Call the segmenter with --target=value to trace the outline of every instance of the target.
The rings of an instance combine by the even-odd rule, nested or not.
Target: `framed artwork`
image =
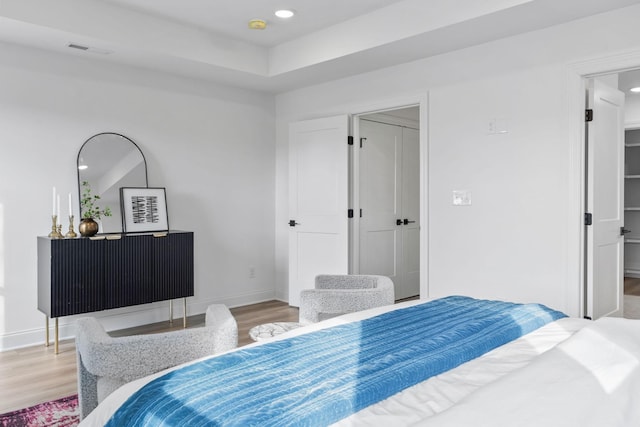
[[[122,187],[120,190],[120,198],[123,227],[123,232],[144,232],[167,231],[169,230],[165,188],[131,187]]]

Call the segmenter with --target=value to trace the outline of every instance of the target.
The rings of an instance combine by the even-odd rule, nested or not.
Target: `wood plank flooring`
[[[627,295],[640,296],[640,279],[636,278],[625,277],[624,280],[624,294]]]
[[[42,345],[4,352],[0,352],[0,414],[34,405],[43,402],[71,395],[77,393],[76,361],[74,340],[60,341],[58,356],[54,354],[53,345],[46,347]],[[279,301],[270,301],[262,303],[230,309],[238,324],[239,334],[239,345],[242,346],[252,342],[248,335],[249,329],[260,324],[279,321],[288,322],[298,320],[298,309]],[[168,331],[182,328],[182,318],[174,320],[173,326],[169,325],[169,321],[111,332],[111,336],[120,336]],[[204,314],[188,317],[188,328],[204,326]]]

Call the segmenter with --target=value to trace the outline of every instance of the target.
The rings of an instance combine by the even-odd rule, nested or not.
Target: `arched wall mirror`
[[[122,233],[122,220],[120,208],[120,187],[148,187],[146,161],[142,152],[134,142],[125,136],[115,133],[100,133],[89,138],[82,146],[79,152],[77,161],[78,175],[79,200],[81,200],[83,190],[82,185],[84,181],[88,182],[94,195],[100,195],[99,208],[109,207],[112,213],[110,217],[102,216],[100,233]],[[81,208],[81,218],[83,213]]]

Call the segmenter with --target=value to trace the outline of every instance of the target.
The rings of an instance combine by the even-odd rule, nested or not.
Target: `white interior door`
[[[401,204],[402,196],[401,177],[402,145],[402,127],[365,120],[360,120],[360,135],[363,141],[360,151],[360,174],[359,179],[361,216],[359,249],[360,259],[360,273],[383,275],[391,278],[396,286],[396,299],[399,289],[401,269],[402,235],[402,225],[397,223],[402,220]]]
[[[419,148],[419,132],[414,129],[383,123],[360,119],[360,136],[364,138],[360,154],[359,184],[362,213],[360,220],[359,263],[359,272],[363,274],[378,274],[390,277],[394,282],[396,299],[402,299],[420,294],[420,260],[419,249],[420,245]]]
[[[349,147],[347,143],[349,117],[344,115],[313,120],[297,122],[290,125],[289,146],[289,212],[290,216],[289,247],[289,305],[299,306],[300,290],[313,288],[315,276],[319,274],[348,274],[348,199]]]
[[[624,202],[623,198],[624,148],[624,94],[616,89],[609,87],[596,79],[588,80],[587,100],[589,109],[593,110],[593,120],[587,123],[587,211],[592,214],[592,225],[587,226],[586,294],[585,315],[595,319],[605,316],[623,316],[623,256],[624,240],[620,233],[623,226]]]
[[[403,223],[402,230],[403,254],[402,258],[403,282],[401,296],[395,296],[399,299],[421,294],[420,293],[420,184],[419,130],[404,127],[403,132],[402,195],[402,209]]]

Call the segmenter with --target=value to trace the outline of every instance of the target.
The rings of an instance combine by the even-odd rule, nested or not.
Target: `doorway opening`
[[[620,135],[617,147],[605,146],[601,136],[607,134],[595,135],[595,142],[599,147],[589,147],[592,142],[589,128],[587,128],[586,173],[586,212],[593,213],[593,223],[586,226],[586,248],[585,312],[596,317],[603,315],[622,315],[627,318],[640,318],[640,94],[629,90],[640,86],[640,70],[597,75],[596,80],[619,93],[623,100],[622,115],[618,131]],[[614,219],[613,193],[619,193],[620,219],[619,233],[610,226],[612,239],[618,239],[618,247],[616,251],[606,249],[614,247],[614,240],[607,245],[601,245],[599,241],[602,237],[607,226],[601,227],[599,231],[592,228],[598,226],[598,220],[605,220],[612,224]],[[617,177],[608,174],[597,176],[591,169],[604,157],[614,157],[613,151],[619,151],[621,163]],[[597,196],[598,187],[603,188],[603,182],[610,181],[613,186],[615,179],[621,187],[618,191],[607,191]],[[610,285],[602,285],[603,273]],[[611,311],[608,307],[615,307],[617,300],[619,309]],[[610,100],[604,108],[612,111]],[[601,164],[595,167],[601,171],[606,169]],[[605,256],[617,252],[617,256]],[[590,159],[595,153],[596,159]],[[590,202],[590,197],[596,199]]]
[[[625,115],[629,120],[625,120],[624,141],[625,159],[624,184],[624,253],[623,310],[625,318],[640,319],[640,94],[630,91],[630,89],[640,87],[640,70],[619,74],[619,89],[625,93],[626,102],[625,107]]]
[[[411,106],[402,108],[354,116],[353,126],[356,137],[352,161],[352,199],[355,212],[350,247],[352,272],[356,274],[372,274],[388,276],[394,281],[396,300],[420,297],[420,235],[421,221],[420,202],[421,198],[420,173],[420,106]]]

